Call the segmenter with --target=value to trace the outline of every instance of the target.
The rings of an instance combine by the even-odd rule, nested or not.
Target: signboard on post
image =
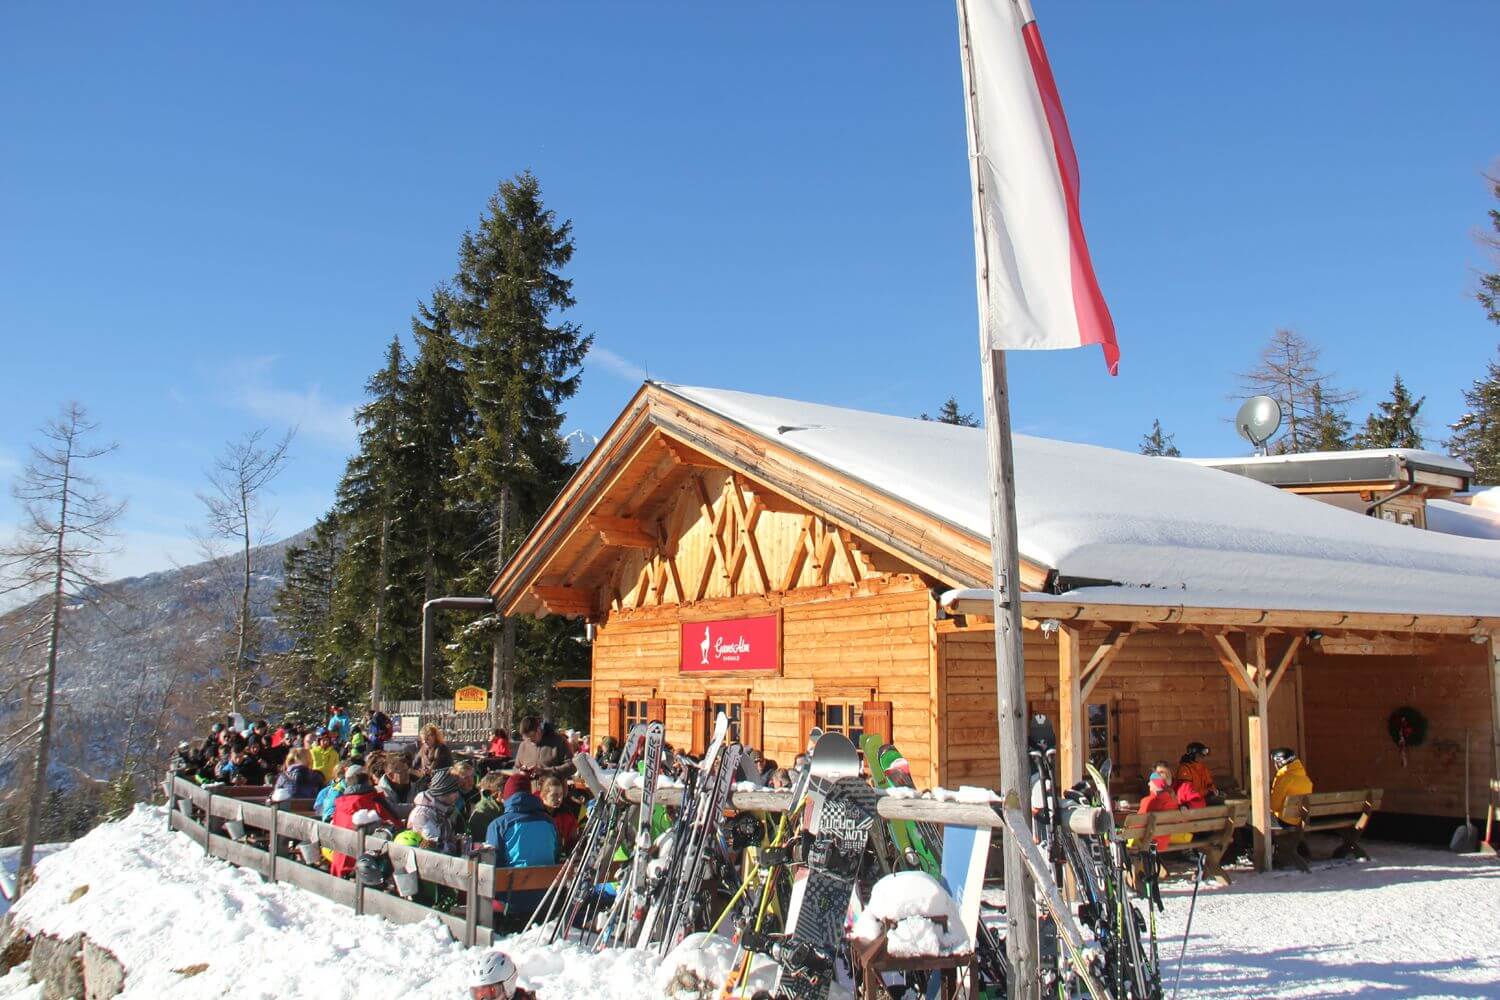
[[[742,672],[777,672],[780,668],[780,617],[777,613],[751,617],[680,623],[679,640],[679,665],[681,673]]]
[[[458,689],[453,696],[454,712],[461,712],[484,711],[488,709],[488,692],[483,688],[472,684]]]

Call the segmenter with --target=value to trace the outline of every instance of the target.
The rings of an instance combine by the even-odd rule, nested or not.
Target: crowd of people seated
[[[413,751],[390,746],[391,722],[381,711],[371,712],[363,722],[355,722],[342,706],[329,706],[326,723],[309,727],[288,718],[273,730],[266,719],[248,725],[230,718],[214,724],[201,744],[181,743],[171,765],[175,775],[200,783],[269,787],[268,802],[292,804],[339,828],[384,829],[393,840],[457,856],[479,850],[498,867],[531,867],[556,865],[578,840],[587,793],[572,786],[575,753],[588,747],[587,735],[561,730],[536,716],[526,716],[514,733],[496,729],[482,752],[457,757],[437,725],[423,726]],[[346,878],[355,872],[356,858],[331,852],[327,855],[332,874]]]

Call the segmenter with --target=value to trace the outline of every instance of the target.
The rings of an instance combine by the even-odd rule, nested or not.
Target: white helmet
[[[510,957],[501,951],[488,951],[475,962],[472,969],[470,986],[473,988],[491,986],[499,986],[503,988],[502,997],[509,997],[515,990],[518,978],[518,969]]]

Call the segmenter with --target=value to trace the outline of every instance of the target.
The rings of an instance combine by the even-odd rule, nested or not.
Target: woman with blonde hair
[[[429,723],[421,729],[419,737],[420,744],[412,771],[413,775],[420,779],[430,779],[436,771],[450,767],[453,762],[452,753],[446,745],[441,730],[435,724]]]
[[[289,752],[281,772],[278,776],[270,798],[272,802],[281,802],[293,799],[313,799],[324,786],[323,775],[312,767],[312,754],[306,747],[296,747]]]

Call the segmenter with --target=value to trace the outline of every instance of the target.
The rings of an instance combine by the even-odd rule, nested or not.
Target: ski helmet
[[[1201,742],[1194,741],[1187,745],[1185,756],[1190,759],[1195,760],[1202,757],[1206,757],[1210,755],[1210,751],[1208,747]]]
[[[367,851],[358,858],[355,869],[356,878],[360,884],[368,888],[378,888],[383,886],[392,873],[392,866],[388,855],[383,852]]]
[[[420,847],[422,842],[421,834],[416,831],[408,829],[400,832],[393,838],[393,843],[404,846]]]
[[[1271,751],[1271,760],[1274,766],[1279,769],[1285,767],[1291,762],[1297,759],[1297,754],[1292,748],[1286,747],[1278,747]]]
[[[477,1000],[487,1000],[492,997],[501,1000],[511,997],[516,987],[518,979],[518,969],[509,956],[499,951],[490,951],[481,956],[472,967],[470,983],[471,996]]]

